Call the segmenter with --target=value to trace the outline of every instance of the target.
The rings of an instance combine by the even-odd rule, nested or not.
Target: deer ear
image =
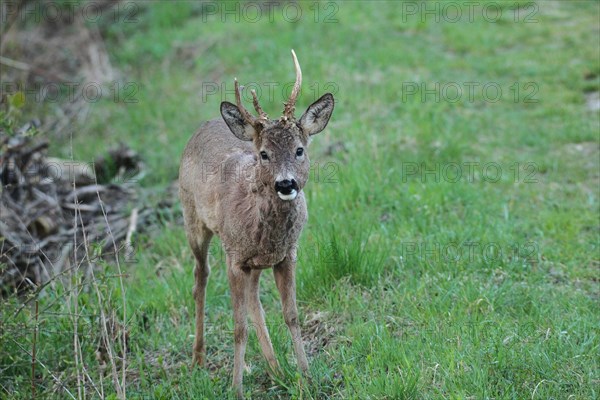
[[[332,93],[327,93],[310,105],[300,119],[300,126],[302,127],[303,131],[310,135],[316,134],[320,132],[326,127],[334,109],[334,99]]]
[[[244,119],[237,106],[229,102],[225,101],[221,103],[220,111],[223,118],[232,133],[239,139],[243,141],[251,141],[257,133],[255,127],[251,124],[247,123]]]

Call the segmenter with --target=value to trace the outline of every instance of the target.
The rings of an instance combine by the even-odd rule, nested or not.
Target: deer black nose
[[[286,179],[281,181],[277,181],[275,184],[275,190],[285,195],[292,193],[293,190],[297,190],[297,184],[295,180],[294,179],[290,180]]]

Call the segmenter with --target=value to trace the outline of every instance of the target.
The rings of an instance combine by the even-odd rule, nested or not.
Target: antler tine
[[[295,110],[295,105],[300,89],[302,81],[302,74],[300,66],[293,48],[291,51],[295,67],[296,73],[296,80],[288,101],[285,104],[283,116],[286,118],[292,118]]]
[[[234,79],[235,90],[235,94],[237,106],[245,121],[252,125],[255,125],[257,119],[253,116],[246,110],[241,101],[241,95],[237,78]]]
[[[257,98],[256,91],[252,88],[251,93],[253,97],[253,104],[256,111],[259,115],[260,119],[268,120],[268,115],[264,112],[259,103]]]

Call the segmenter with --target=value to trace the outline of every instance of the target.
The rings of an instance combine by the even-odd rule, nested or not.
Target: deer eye
[[[269,160],[269,156],[268,155],[265,151],[261,151],[260,153],[261,159],[267,161],[265,160]]]
[[[301,157],[304,153],[304,149],[300,147],[296,151],[296,155],[297,157]]]

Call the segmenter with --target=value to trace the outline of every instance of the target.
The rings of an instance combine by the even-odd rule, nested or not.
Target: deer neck
[[[262,200],[259,209],[262,218],[268,219],[276,216],[280,217],[290,213],[295,213],[298,207],[298,202],[300,199],[300,192],[295,200],[282,200],[277,194],[273,187],[262,183],[258,183],[258,195]]]

